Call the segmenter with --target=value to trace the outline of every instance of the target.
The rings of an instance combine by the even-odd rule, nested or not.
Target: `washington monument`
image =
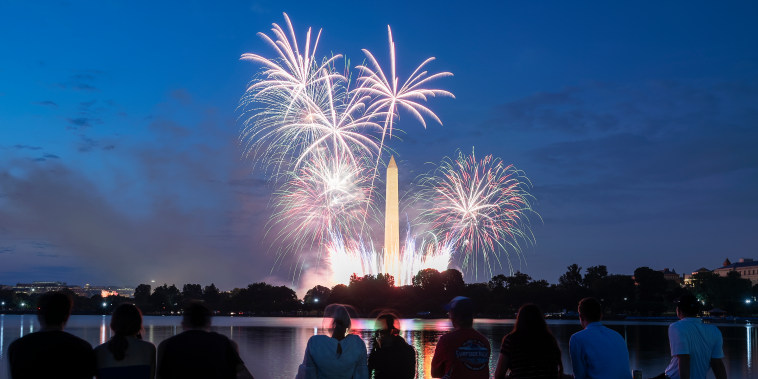
[[[399,239],[399,209],[398,186],[398,168],[393,156],[392,156],[387,167],[386,182],[386,190],[385,199],[386,203],[385,218],[384,269],[385,272],[398,272],[400,262]]]

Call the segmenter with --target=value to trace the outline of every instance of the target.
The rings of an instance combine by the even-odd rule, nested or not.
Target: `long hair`
[[[123,303],[114,310],[110,325],[114,335],[108,343],[107,347],[117,361],[123,360],[128,346],[128,341],[126,337],[138,335],[142,328],[142,314],[138,307],[133,304]]]
[[[538,306],[532,303],[528,303],[521,306],[519,310],[514,328],[506,337],[510,337],[523,348],[532,351],[542,349],[548,347],[560,352],[557,341],[548,328],[542,312]]]

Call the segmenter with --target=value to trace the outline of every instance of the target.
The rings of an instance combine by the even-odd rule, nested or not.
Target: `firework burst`
[[[511,272],[513,271],[511,260],[512,252],[520,259],[521,243],[533,243],[534,239],[531,230],[529,216],[538,215],[532,207],[533,196],[529,192],[531,184],[523,172],[510,165],[505,165],[501,160],[489,155],[478,161],[472,148],[471,155],[466,155],[459,151],[456,159],[446,158],[431,175],[424,177],[421,181],[422,189],[419,195],[422,202],[428,205],[420,216],[422,222],[428,224],[435,233],[454,245],[456,250],[463,254],[463,268],[473,268],[475,275],[479,273],[478,263],[481,258],[487,271],[491,276],[493,262],[501,266],[500,255],[504,254]]]

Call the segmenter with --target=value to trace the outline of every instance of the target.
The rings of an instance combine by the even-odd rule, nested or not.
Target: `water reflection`
[[[1,313],[0,318],[0,359],[1,361],[3,357],[4,337],[4,323],[5,315]]]
[[[101,318],[100,333],[100,337],[99,344],[101,344],[105,343],[106,339],[106,317],[104,314]]]
[[[752,373],[752,340],[753,340],[752,336],[753,328],[752,324],[748,323],[745,328],[746,330],[746,343],[747,365],[747,373],[750,374]]]

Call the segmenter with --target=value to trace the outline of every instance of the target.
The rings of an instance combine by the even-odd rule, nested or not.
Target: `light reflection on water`
[[[213,320],[214,330],[235,340],[239,346],[241,356],[253,374],[261,378],[293,378],[302,359],[307,340],[313,335],[324,332],[321,318],[274,318],[218,317]],[[670,360],[667,335],[668,323],[658,322],[648,323],[607,322],[609,327],[619,332],[629,345],[631,369],[642,369],[644,378],[654,376],[662,372]],[[730,325],[718,325],[724,337],[725,364],[730,378],[750,378],[753,374],[752,368],[758,363],[752,352],[758,330],[752,325]],[[417,351],[417,372],[424,378],[429,376],[434,349],[440,336],[452,328],[448,320],[429,320],[405,319],[400,321],[403,336]],[[0,379],[6,379],[8,374],[6,355],[8,345],[17,338],[35,330],[37,318],[32,315],[0,315]],[[112,334],[109,327],[110,316],[73,316],[65,329],[95,345],[106,341]],[[180,318],[175,316],[168,317],[146,316],[144,339],[156,344],[181,331]],[[502,337],[512,329],[513,320],[477,320],[474,327],[487,337],[492,347],[490,366],[493,373]],[[550,321],[550,329],[559,341],[566,373],[571,372],[568,344],[569,337],[581,328],[577,321]],[[374,320],[356,319],[351,332],[361,335],[370,350],[374,327]]]

